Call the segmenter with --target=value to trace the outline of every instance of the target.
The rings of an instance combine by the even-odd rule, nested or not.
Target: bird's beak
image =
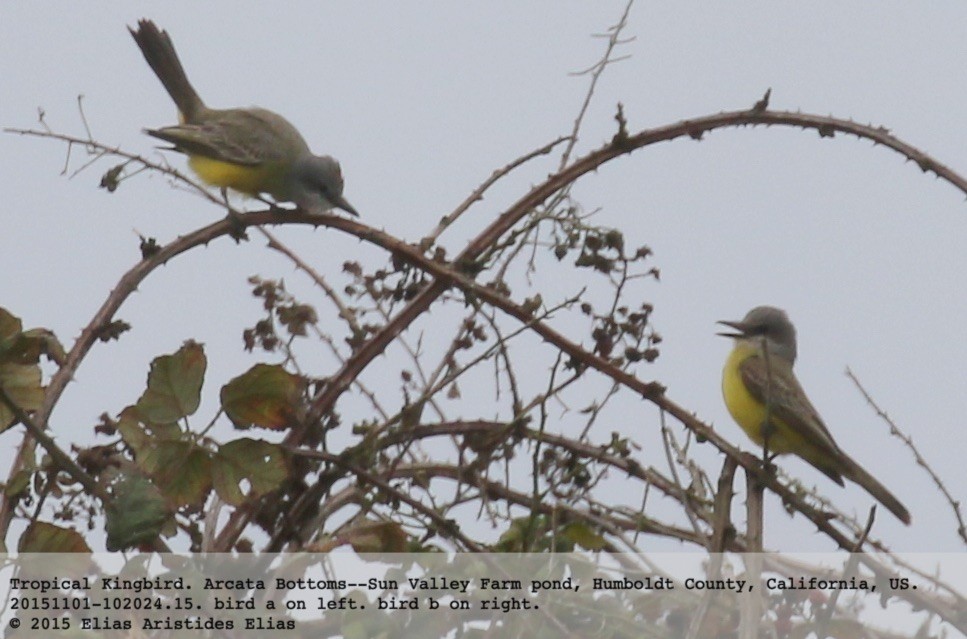
[[[360,217],[358,212],[341,196],[337,197],[339,198],[334,198],[331,203],[333,207],[341,209],[352,215],[356,217]]]
[[[727,321],[723,320],[715,323],[723,325],[736,330],[737,332],[721,332],[717,333],[715,335],[733,338],[742,338],[747,336],[747,325],[740,321]]]

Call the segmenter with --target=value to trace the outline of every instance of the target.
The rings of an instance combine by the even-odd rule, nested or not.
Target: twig
[[[461,216],[476,202],[482,200],[487,190],[503,177],[532,159],[540,156],[549,154],[553,148],[562,142],[567,141],[569,137],[560,137],[545,145],[519,157],[503,167],[495,171],[460,204],[450,213],[442,218],[438,226],[421,241],[421,247],[428,248],[434,244],[441,234]]]
[[[961,508],[960,501],[954,498],[943,481],[922,455],[914,443],[912,437],[904,433],[891,418],[875,401],[852,371],[848,367],[845,374],[854,384],[869,405],[873,408],[875,412],[890,428],[890,434],[900,439],[913,454],[917,464],[925,470],[934,482],[950,505],[952,511],[958,523],[957,531],[963,541],[967,544],[967,530]]]
[[[105,503],[109,501],[109,496],[102,486],[57,445],[54,441],[9,395],[0,384],[0,400],[14,415],[18,422],[24,425],[29,433],[47,452],[58,468],[69,474],[73,479],[83,486],[85,490]]]
[[[606,68],[612,64],[627,58],[627,56],[612,59],[612,54],[618,45],[633,41],[633,38],[626,40],[620,40],[620,34],[627,25],[631,8],[635,0],[629,0],[619,20],[608,29],[608,33],[603,36],[607,38],[607,44],[604,52],[600,60],[590,67],[582,71],[571,74],[574,75],[590,75],[591,79],[577,116],[574,121],[568,144],[565,148],[559,163],[559,170],[563,169],[567,164],[579,138],[579,133],[585,116],[588,110],[598,82]]]

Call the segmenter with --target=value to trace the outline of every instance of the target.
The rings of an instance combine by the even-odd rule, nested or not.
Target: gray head
[[[288,176],[287,193],[286,199],[308,211],[321,209],[327,211],[333,208],[338,208],[358,217],[358,213],[342,196],[344,184],[339,163],[334,158],[327,156],[306,155],[298,160],[291,168]]]
[[[784,310],[770,306],[760,306],[750,310],[741,321],[723,321],[717,322],[736,330],[738,332],[718,333],[718,335],[757,342],[764,339],[768,352],[786,360],[791,364],[795,362],[797,354],[796,331]]]

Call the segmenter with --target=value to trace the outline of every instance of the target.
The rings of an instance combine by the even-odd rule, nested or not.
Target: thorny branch
[[[583,521],[633,549],[624,533],[650,533],[704,545],[714,538],[715,546],[737,551],[749,547],[746,536],[726,534],[728,519],[722,512],[730,490],[719,485],[719,504],[697,503],[703,497],[677,479],[640,466],[632,457],[629,443],[617,437],[603,446],[547,432],[550,400],[561,401],[561,391],[594,370],[608,381],[609,394],[627,388],[684,426],[698,441],[707,442],[801,514],[844,549],[855,549],[859,542],[882,547],[864,531],[857,536],[841,530],[831,516],[771,474],[666,395],[660,383],[640,380],[630,357],[616,356],[600,342],[591,351],[551,324],[556,313],[576,306],[576,299],[548,307],[538,295],[516,303],[504,278],[524,245],[539,247],[542,224],[585,241],[610,237],[606,230],[595,231],[575,213],[559,214],[571,184],[603,164],[659,142],[687,137],[696,140],[719,128],[747,126],[786,126],[817,131],[822,138],[848,133],[892,149],[967,194],[967,183],[962,176],[881,128],[818,115],[768,110],[768,94],[750,109],[710,115],[629,134],[620,111],[621,135],[597,150],[570,162],[587,101],[572,133],[514,161],[490,177],[417,247],[345,217],[283,210],[258,211],[208,225],[153,251],[126,273],[84,329],[49,384],[44,407],[33,416],[18,415],[18,419],[42,434],[64,389],[126,299],[154,269],[173,258],[242,227],[284,224],[326,226],[381,248],[393,258],[405,294],[384,307],[372,288],[365,290],[383,316],[381,325],[365,328],[339,292],[265,231],[272,248],[285,253],[316,281],[354,337],[366,336],[353,342],[336,373],[319,384],[305,422],[286,436],[285,447],[295,455],[322,463],[311,487],[291,501],[292,508],[318,506],[323,495],[340,497],[323,505],[311,522],[321,525],[345,507],[355,504],[365,513],[405,503],[430,532],[469,549],[483,548],[482,543],[448,522],[447,516],[462,503],[496,501],[531,512],[528,529],[536,540],[545,522]],[[420,414],[381,412],[380,421],[363,430],[358,442],[335,454],[308,446],[308,433],[334,415],[337,401],[407,328],[455,290],[471,309],[432,372],[425,375],[419,346],[408,351],[422,377],[413,403],[422,407],[480,362],[492,360],[511,389],[513,412],[509,419],[444,421],[428,425]],[[441,233],[483,196],[497,180],[569,139],[559,171],[532,189],[496,219],[451,260],[440,252],[427,256]],[[624,510],[601,502],[589,490],[617,470],[685,504],[692,524],[688,529],[666,524],[633,509]],[[573,373],[560,383],[552,377],[542,392],[528,403],[507,348],[512,338],[532,334],[555,349],[559,365]],[[225,204],[174,170],[92,141],[43,131],[13,130],[19,134],[41,136],[92,149],[98,157],[118,157],[135,166],[163,172],[180,183],[193,185],[214,202]],[[621,298],[633,277],[627,265],[646,254],[625,255],[622,241],[613,257],[587,263],[607,272],[615,291],[606,320],[622,310]],[[263,505],[254,502],[235,509],[214,542],[214,550],[230,551]],[[454,464],[422,458],[410,450],[416,441],[446,436],[469,462]],[[533,447],[530,490],[511,489],[510,473],[516,445],[525,442]],[[495,340],[469,363],[457,364],[457,353],[484,342],[469,326],[482,312]],[[434,503],[429,484],[443,480],[478,491],[447,503]],[[628,11],[611,31],[607,53],[591,72],[589,98],[602,71],[610,62]],[[953,613],[921,592],[910,599],[949,618]],[[504,464],[505,480],[492,480],[487,469],[497,460]],[[497,322],[497,313],[518,323],[510,333]],[[480,273],[497,271],[498,276],[487,285],[476,281]],[[536,409],[542,420],[536,429],[527,425]],[[279,547],[291,540],[277,534],[269,547]],[[669,436],[667,452],[684,457]],[[387,502],[377,501],[362,507],[371,491]],[[547,532],[556,543],[559,533],[554,522]],[[671,470],[685,461],[669,459]],[[599,415],[596,408],[588,419],[590,425]],[[395,303],[405,304],[393,315]],[[575,247],[561,244],[565,253]]]

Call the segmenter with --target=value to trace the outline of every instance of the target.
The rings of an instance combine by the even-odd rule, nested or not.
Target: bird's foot
[[[226,217],[226,219],[230,224],[229,235],[238,243],[249,239],[246,232],[246,226],[244,221],[242,215],[231,209]]]

